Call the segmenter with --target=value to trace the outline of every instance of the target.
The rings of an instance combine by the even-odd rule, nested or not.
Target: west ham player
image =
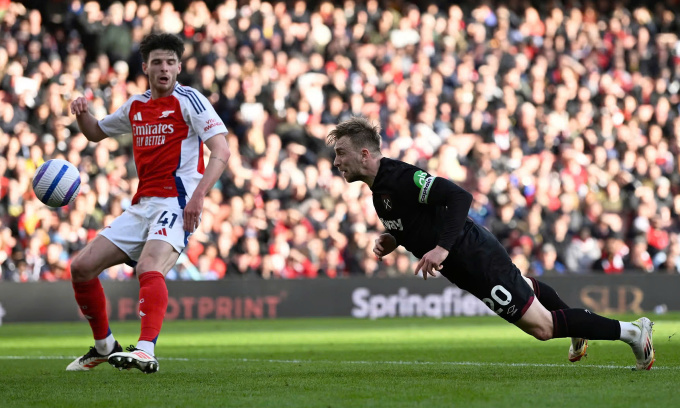
[[[227,129],[207,99],[194,89],[180,85],[175,81],[181,69],[180,59],[184,51],[183,42],[172,34],[153,35],[144,38],[139,48],[143,58],[142,68],[149,80],[150,90],[141,95],[133,96],[115,112],[99,121],[89,113],[87,100],[81,96],[71,103],[71,112],[76,115],[79,127],[88,140],[97,142],[111,136],[132,134],[134,158],[139,178],[138,189],[129,208],[108,226],[76,256],[71,265],[72,281],[76,300],[91,327],[96,342],[89,352],[69,364],[68,371],[89,370],[106,361],[118,368],[136,368],[146,373],[157,372],[159,367],[155,354],[155,346],[167,308],[168,294],[164,276],[175,264],[189,237],[199,224],[205,196],[223,172],[230,154],[226,138]],[[109,328],[104,292],[98,276],[107,267],[133,261],[140,286],[139,297],[141,332],[136,346],[130,346],[124,353]],[[206,167],[203,160],[203,142],[210,150],[210,157]]]
[[[568,356],[571,362],[579,361],[586,353],[587,340],[622,340],[630,345],[637,359],[636,368],[640,370],[650,370],[655,356],[652,341],[652,322],[644,317],[632,322],[621,322],[600,316],[583,309],[569,308],[551,287],[532,278],[524,278],[497,239],[489,232],[467,217],[472,199],[471,194],[447,179],[435,177],[416,167],[381,155],[379,128],[372,126],[365,118],[355,117],[343,122],[330,132],[327,139],[329,145],[334,145],[336,156],[334,163],[347,182],[363,181],[369,186],[373,194],[373,204],[382,223],[387,231],[376,239],[373,252],[380,260],[401,245],[420,259],[415,270],[416,275],[422,272],[424,279],[438,271],[450,281],[479,298],[500,316],[539,340],[569,337],[573,339]]]

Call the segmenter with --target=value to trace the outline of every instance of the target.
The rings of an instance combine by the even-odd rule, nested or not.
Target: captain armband
[[[419,203],[427,204],[428,202],[429,193],[430,193],[432,186],[436,177],[434,176],[430,176],[425,179],[421,187],[418,202],[419,200]]]

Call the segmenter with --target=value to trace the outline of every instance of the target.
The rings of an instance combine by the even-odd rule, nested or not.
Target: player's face
[[[174,88],[177,76],[181,70],[181,63],[176,55],[172,50],[154,50],[150,52],[148,62],[142,63],[143,72],[148,75],[150,85],[153,93],[155,92],[158,97],[170,95]]]
[[[341,172],[346,181],[351,182],[362,180],[361,165],[361,150],[352,145],[351,141],[346,136],[337,141],[334,148],[336,155],[334,162],[334,164]]]

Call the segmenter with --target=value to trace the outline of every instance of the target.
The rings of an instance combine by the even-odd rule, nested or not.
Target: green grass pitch
[[[180,321],[166,322],[157,347],[161,371],[150,376],[135,370],[121,372],[105,364],[90,372],[65,372],[65,367],[75,356],[84,354],[92,343],[87,323],[6,324],[0,327],[0,406],[5,407],[436,407],[680,407],[680,312],[659,316],[648,316],[655,322],[654,343],[658,360],[650,372],[633,372],[634,358],[629,346],[621,342],[591,341],[587,359],[571,364],[567,359],[569,340],[563,339],[540,342],[494,316],[474,318],[357,320],[353,319],[291,319],[256,321]],[[112,330],[123,346],[136,343],[139,325],[134,322],[112,322]],[[617,316],[631,321],[634,316]]]

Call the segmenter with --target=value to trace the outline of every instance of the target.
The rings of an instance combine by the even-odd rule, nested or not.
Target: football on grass
[[[32,184],[33,190],[40,201],[49,206],[55,208],[65,206],[72,202],[79,193],[81,181],[79,172],[75,166],[66,160],[54,159],[46,162],[37,169]]]

